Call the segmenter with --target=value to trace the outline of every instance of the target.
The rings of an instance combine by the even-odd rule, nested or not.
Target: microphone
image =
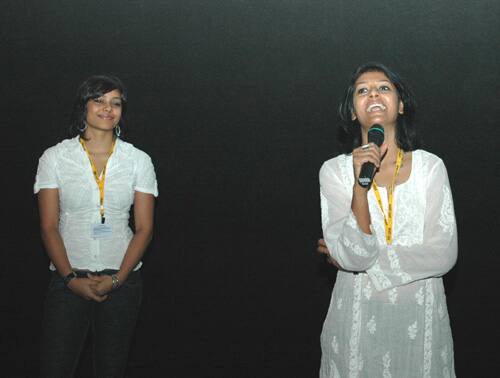
[[[370,162],[367,162],[362,165],[358,180],[359,185],[366,188],[370,187],[376,170],[374,164]],[[384,129],[382,125],[378,124],[374,124],[368,131],[368,143],[373,143],[380,147],[384,141]]]

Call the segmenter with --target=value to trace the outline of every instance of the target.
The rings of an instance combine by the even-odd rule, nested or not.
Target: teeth
[[[381,104],[375,103],[377,104],[372,104],[367,108],[367,112],[371,112],[375,110],[382,110],[382,111],[386,109],[386,107],[382,104]]]

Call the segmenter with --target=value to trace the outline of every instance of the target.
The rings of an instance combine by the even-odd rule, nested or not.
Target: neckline
[[[73,140],[79,147],[81,151],[85,154],[85,151],[80,141],[80,136],[78,135],[74,137]],[[115,154],[119,145],[120,143],[121,145],[121,139],[118,137],[116,137],[114,142],[115,144],[113,153],[110,156],[110,157]]]
[[[396,183],[394,187],[394,189],[395,191],[397,187],[403,186],[410,182],[412,179],[414,175],[415,161],[415,157],[414,152],[418,151],[416,150],[412,150],[414,151],[408,151],[412,154],[411,157],[411,167],[410,174],[407,179],[403,182],[398,184]],[[377,184],[378,189],[384,189],[386,192],[387,190],[387,186],[381,186]],[[369,189],[372,190],[372,188]]]

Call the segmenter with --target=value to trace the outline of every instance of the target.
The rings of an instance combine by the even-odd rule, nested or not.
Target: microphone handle
[[[372,162],[367,162],[362,165],[358,180],[359,185],[366,188],[369,187],[372,183],[373,178],[375,171],[375,166]]]

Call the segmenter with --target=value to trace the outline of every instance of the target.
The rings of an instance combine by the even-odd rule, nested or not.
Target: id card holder
[[[98,223],[100,224],[91,224],[91,238],[94,239],[110,239],[112,236],[112,227],[109,223],[104,224]]]

